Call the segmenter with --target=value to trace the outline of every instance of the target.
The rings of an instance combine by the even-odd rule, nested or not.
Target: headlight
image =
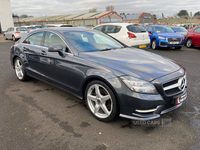
[[[129,76],[124,76],[120,77],[123,82],[133,91],[140,93],[144,93],[155,94],[157,93],[157,91],[153,84],[152,84],[149,82],[142,80]]]
[[[160,39],[165,40],[167,38],[159,36],[157,37]]]

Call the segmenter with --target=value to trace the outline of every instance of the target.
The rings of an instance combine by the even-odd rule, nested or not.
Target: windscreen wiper
[[[115,48],[106,48],[101,50],[102,51],[107,51]]]

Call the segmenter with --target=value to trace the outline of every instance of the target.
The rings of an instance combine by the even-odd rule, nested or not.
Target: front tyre
[[[86,104],[90,111],[94,117],[101,121],[108,122],[114,120],[114,118],[116,118],[118,114],[118,107],[116,98],[111,89],[104,83],[100,81],[96,80],[97,81],[93,81],[88,84],[85,91],[85,96]]]
[[[20,81],[24,81],[28,79],[29,78],[26,74],[23,62],[22,61],[19,57],[17,57],[14,62],[14,65],[15,73],[17,77]]]
[[[188,39],[186,43],[186,45],[189,49],[190,48],[193,46],[192,43],[192,39]]]
[[[155,38],[152,42],[152,49],[155,50],[157,49],[157,42]]]

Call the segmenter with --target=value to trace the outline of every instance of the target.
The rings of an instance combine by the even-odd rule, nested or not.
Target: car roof
[[[88,29],[90,28],[76,27],[51,27],[49,28],[44,28],[36,30],[37,32],[40,31],[56,31],[61,33],[73,31],[95,31],[97,30]]]
[[[51,26],[55,26],[68,25],[72,25],[70,24],[47,24],[44,26],[49,26],[47,25]]]
[[[148,26],[155,27],[170,27],[167,25],[150,25]]]
[[[132,25],[136,23],[104,23],[97,26],[106,25],[116,25],[123,26]]]

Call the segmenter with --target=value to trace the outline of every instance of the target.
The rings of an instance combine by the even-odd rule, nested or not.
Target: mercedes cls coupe
[[[172,60],[150,52],[135,48],[129,47],[107,35],[99,31],[75,27],[56,27],[52,28],[45,28],[32,31],[26,36],[22,38],[11,47],[10,59],[13,68],[17,77],[20,81],[24,81],[31,77],[35,78],[72,94],[84,100],[92,115],[99,120],[107,122],[112,120],[119,116],[130,119],[141,120],[149,120],[159,118],[161,114],[166,113],[180,107],[187,96],[187,82],[185,69],[180,65]]]

